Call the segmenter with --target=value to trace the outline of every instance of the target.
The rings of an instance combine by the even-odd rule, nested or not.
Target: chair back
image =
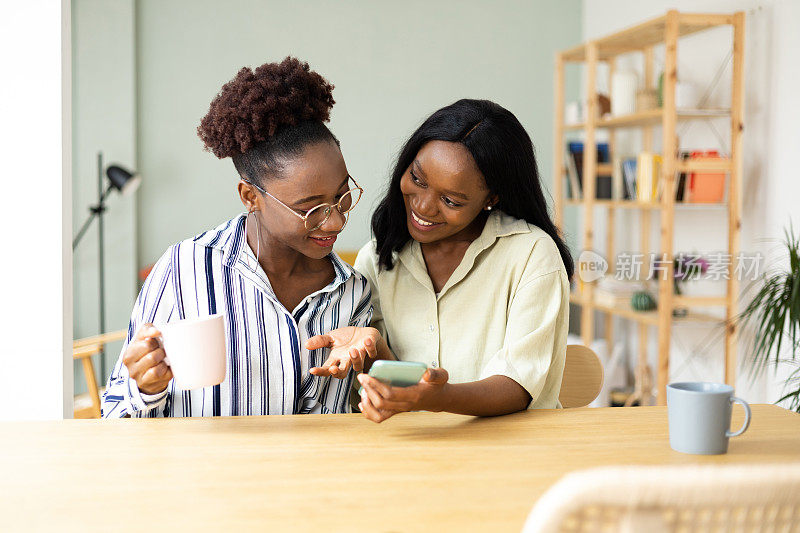
[[[566,356],[561,388],[558,399],[564,408],[584,407],[592,402],[597,396],[602,388],[604,376],[603,366],[596,353],[584,345],[568,345],[566,349]]]
[[[553,486],[537,501],[523,529],[523,533],[552,533],[570,531],[599,531],[663,533],[667,532],[696,531],[776,532],[800,530],[800,463],[774,464],[755,465],[649,466],[606,467],[574,472],[565,476]]]
[[[344,251],[337,251],[337,253],[342,260],[352,266],[355,264],[355,261],[358,254],[358,250],[346,250]]]
[[[101,405],[100,396],[102,388],[98,384],[93,363],[93,356],[102,353],[107,343],[127,339],[127,329],[107,333],[73,341],[73,359],[82,362],[88,393],[75,396],[74,418],[101,418]]]

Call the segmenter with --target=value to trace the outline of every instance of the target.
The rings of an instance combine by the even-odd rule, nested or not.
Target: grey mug
[[[710,455],[727,453],[729,438],[741,435],[749,427],[751,415],[750,407],[744,400],[733,396],[734,388],[726,384],[698,382],[669,383],[667,390],[669,437],[671,448],[681,453]],[[733,403],[740,403],[745,411],[745,419],[741,428],[735,432],[730,431],[731,416]]]

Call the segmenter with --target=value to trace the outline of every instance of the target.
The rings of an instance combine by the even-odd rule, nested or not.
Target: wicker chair
[[[655,466],[606,467],[569,473],[547,491],[537,502],[530,514],[524,528],[525,533],[581,532],[638,532],[653,533],[676,532],[800,532],[800,463],[784,464],[684,466]]]

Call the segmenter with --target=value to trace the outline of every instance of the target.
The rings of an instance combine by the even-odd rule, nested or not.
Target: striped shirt
[[[153,267],[135,303],[122,352],[109,379],[102,403],[103,418],[137,417],[219,416],[350,412],[348,395],[353,378],[353,371],[344,379],[313,376],[308,370],[325,362],[329,349],[308,350],[303,346],[309,338],[340,327],[369,325],[372,316],[371,293],[367,280],[333,253],[329,255],[336,277],[330,284],[308,296],[291,313],[278,301],[267,277],[245,239],[245,213],[214,229],[171,246]],[[158,326],[171,321],[216,314],[224,314],[226,331],[227,371],[225,379],[220,385],[189,391],[178,389],[172,379],[164,392],[154,395],[141,394],[122,361],[122,355],[142,324],[150,322]]]

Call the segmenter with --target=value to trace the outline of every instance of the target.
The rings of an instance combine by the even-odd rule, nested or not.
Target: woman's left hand
[[[306,342],[306,348],[310,350],[325,348],[330,348],[329,356],[320,367],[314,367],[309,370],[312,375],[324,377],[329,376],[341,379],[346,378],[351,366],[357,371],[361,371],[364,367],[367,360],[379,358],[378,348],[382,341],[382,337],[377,329],[370,327],[359,327],[349,326],[330,331],[326,334],[313,337]]]
[[[417,385],[406,387],[393,387],[385,384],[367,374],[360,374],[357,378],[363,387],[359,408],[365,417],[377,423],[381,422],[400,412],[427,410],[428,411],[443,411],[443,398],[449,378],[447,370],[429,368]]]

